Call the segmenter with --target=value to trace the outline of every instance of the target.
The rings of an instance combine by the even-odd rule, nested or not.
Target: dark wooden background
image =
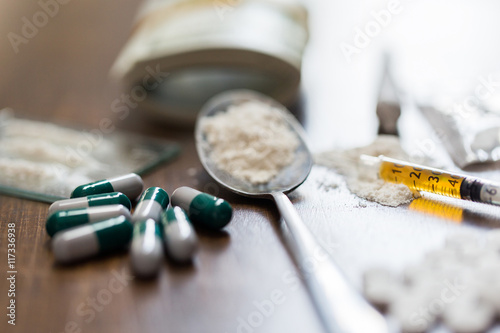
[[[48,204],[0,196],[0,278],[1,332],[322,332],[319,321],[304,286],[295,279],[299,273],[287,251],[277,211],[272,202],[240,198],[219,188],[202,169],[195,152],[191,131],[166,128],[145,119],[138,109],[124,121],[115,122],[122,129],[177,141],[182,146],[182,155],[172,163],[158,168],[144,178],[146,186],[161,186],[170,193],[179,186],[187,185],[219,195],[232,203],[235,209],[233,222],[221,233],[200,232],[201,248],[193,266],[179,267],[166,262],[157,279],[151,281],[127,280],[117,284],[117,276],[130,277],[128,255],[124,253],[63,268],[55,266],[44,226]],[[36,1],[0,1],[0,107],[13,107],[17,116],[72,126],[95,128],[103,117],[113,117],[110,103],[121,94],[121,85],[108,79],[108,71],[129,33],[131,22],[138,5],[136,1],[88,1],[70,1],[31,39],[15,53],[7,38],[9,32],[20,33],[23,16],[30,17],[41,9]],[[445,200],[449,204],[471,211],[472,218],[460,224],[435,216],[401,207],[389,208],[361,200],[349,193],[341,177],[321,167],[315,167],[308,181],[291,196],[305,222],[324,245],[354,285],[359,288],[363,270],[374,265],[383,265],[398,270],[420,258],[425,251],[439,246],[447,234],[459,230],[481,233],[498,223],[493,216],[486,227],[475,222],[485,222],[477,213],[477,205]],[[370,142],[376,134],[377,125],[375,111],[384,47],[383,33],[348,64],[339,49],[340,42],[353,40],[353,27],[362,25],[369,17],[370,10],[384,8],[384,1],[369,4],[359,0],[347,3],[311,1],[311,41],[304,60],[303,98],[304,122],[315,151],[333,147],[351,147]],[[16,298],[17,314],[15,327],[8,325],[5,313],[7,304],[6,257],[7,226],[8,222],[16,222],[16,247],[17,269]],[[283,293],[282,302],[264,311],[258,309],[270,301],[274,293]],[[490,216],[500,213],[495,207],[481,207]],[[92,308],[91,303],[96,298],[104,299],[106,304]],[[394,22],[414,17],[412,13],[403,12]],[[331,188],[320,185],[326,181],[339,187]],[[398,30],[397,23],[389,31]]]

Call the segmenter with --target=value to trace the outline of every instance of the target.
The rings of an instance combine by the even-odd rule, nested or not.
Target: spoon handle
[[[301,272],[324,326],[328,332],[362,333],[376,333],[389,332],[384,318],[370,305],[359,294],[347,281],[344,276],[328,254],[320,245],[301,219],[288,197],[283,193],[275,191],[272,195],[291,235],[288,240],[292,243],[290,249],[298,266],[304,268]]]

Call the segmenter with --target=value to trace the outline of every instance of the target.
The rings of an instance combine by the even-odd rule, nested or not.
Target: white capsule
[[[136,222],[134,225],[134,231],[130,253],[131,265],[132,269],[137,276],[145,278],[155,276],[158,272],[164,259],[163,252],[163,248],[161,236],[161,227],[154,219],[149,219],[145,221]]]
[[[194,230],[185,212],[179,207],[174,207],[166,210],[161,216],[161,220],[163,227],[163,236],[166,250],[170,257],[172,259],[179,262],[186,262],[192,259],[198,248],[198,239]]]

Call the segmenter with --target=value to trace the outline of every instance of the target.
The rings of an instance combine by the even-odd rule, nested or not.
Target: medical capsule
[[[217,230],[222,228],[228,224],[232,217],[232,208],[228,202],[224,200],[188,187],[181,187],[176,189],[172,195],[171,202],[171,206],[178,206],[185,210],[191,222],[210,229]]]
[[[182,208],[178,207],[174,207],[168,209],[161,214],[161,221],[163,229],[163,238],[166,250],[170,258],[179,262],[185,262],[191,260],[198,248],[198,239],[194,230],[186,214]]]
[[[134,222],[146,220],[151,218],[159,222],[161,212],[166,208],[169,202],[169,197],[166,191],[159,187],[150,187],[142,194],[132,216],[132,221]]]
[[[122,205],[110,205],[106,206],[100,206],[85,208],[67,210],[63,211],[59,211],[49,216],[46,222],[46,229],[48,234],[52,237],[56,232],[83,224],[101,221],[114,217],[123,216],[130,220],[131,216],[129,210]]]
[[[130,221],[124,215],[107,220],[75,227],[56,234],[52,241],[52,247],[55,259],[59,263],[66,264],[101,254],[107,253],[124,248],[131,241],[133,227]]]
[[[164,258],[160,224],[153,219],[146,219],[148,220],[136,222],[134,226],[133,236],[130,251],[131,267],[135,274],[140,277],[151,277],[157,274]]]
[[[49,208],[48,213],[50,215],[58,211],[81,208],[85,208],[97,206],[120,204],[131,210],[131,203],[127,196],[122,193],[118,192],[114,192],[110,193],[91,195],[86,197],[82,197],[57,201],[52,204]]]
[[[144,185],[141,177],[133,172],[125,175],[109,179],[102,180],[87,184],[81,185],[74,189],[71,195],[71,198],[82,197],[97,194],[116,192],[120,192],[126,195],[131,201],[136,199],[141,193]]]

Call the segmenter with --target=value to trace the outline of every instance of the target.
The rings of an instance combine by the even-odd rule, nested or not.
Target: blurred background
[[[462,92],[478,84],[480,76],[487,76],[498,71],[499,48],[498,41],[499,24],[495,16],[500,7],[497,2],[485,0],[473,2],[459,1],[326,1],[303,1],[309,15],[309,41],[303,57],[300,102],[305,124],[312,141],[314,151],[336,146],[341,147],[354,146],[370,142],[376,134],[378,124],[375,114],[382,79],[388,67],[398,89],[417,97],[421,103],[440,95]],[[56,13],[28,39],[22,37],[25,20],[31,21],[42,8],[38,2],[13,3],[2,0],[0,30],[3,37],[0,58],[0,106],[13,108],[18,115],[49,120],[56,117],[60,122],[75,123],[84,126],[95,126],[92,121],[109,112],[114,99],[119,98],[127,84],[110,78],[109,71],[128,39],[140,4],[135,2],[61,2]],[[214,17],[220,7],[225,16],[233,14],[237,1],[212,2]],[[139,106],[127,122],[139,128],[137,120],[144,120]],[[270,18],[253,16],[247,24],[261,25]],[[12,33],[22,36],[18,42]],[[240,42],[245,43],[243,35]]]

